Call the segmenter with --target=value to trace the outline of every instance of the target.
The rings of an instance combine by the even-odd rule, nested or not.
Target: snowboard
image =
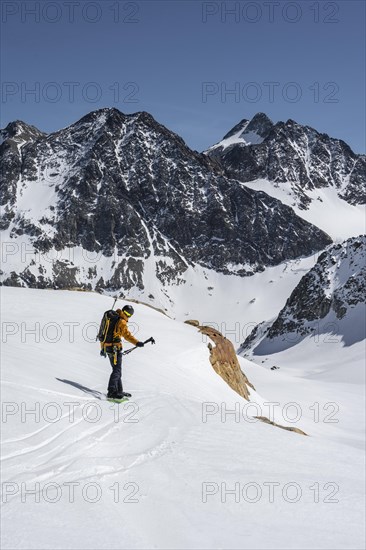
[[[106,397],[106,400],[110,402],[116,403],[120,403],[127,402],[129,399],[130,398],[124,397],[120,399],[116,398],[110,398]]]
[[[126,395],[121,398],[108,398],[107,394],[104,394],[104,398],[105,397],[107,401],[118,403],[120,403],[127,402],[131,396],[131,394]]]

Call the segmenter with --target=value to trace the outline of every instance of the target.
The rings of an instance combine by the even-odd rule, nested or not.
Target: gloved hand
[[[101,349],[100,354],[102,357],[106,357],[106,353],[104,349]]]
[[[137,341],[136,347],[144,347],[144,342],[139,341],[138,343]]]

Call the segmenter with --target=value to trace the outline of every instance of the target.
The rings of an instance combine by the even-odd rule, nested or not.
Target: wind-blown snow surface
[[[124,386],[134,394],[129,405],[113,405],[98,398],[106,387],[110,369],[107,360],[100,358],[94,336],[102,311],[112,306],[111,300],[98,294],[2,287],[2,295],[2,526],[2,549],[47,549],[238,548],[257,549],[356,549],[364,547],[363,388],[359,383],[340,383],[329,376],[311,378],[289,368],[274,372],[240,358],[242,368],[258,392],[253,392],[251,409],[214,371],[209,363],[207,346],[195,328],[173,320],[146,306],[135,305],[134,328],[138,338],[156,337],[156,345],[137,350],[124,359]],[[257,422],[252,414],[268,414],[269,406],[263,402],[276,403],[274,420],[303,429],[310,438]],[[342,346],[327,351],[336,368],[342,368]],[[211,412],[203,421],[202,411]],[[224,412],[236,409],[236,415]],[[300,414],[296,423],[290,420]]]

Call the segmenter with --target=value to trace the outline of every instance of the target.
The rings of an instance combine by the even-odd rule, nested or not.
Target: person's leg
[[[121,351],[119,351],[117,357],[117,363],[119,371],[118,384],[118,394],[122,394],[123,390],[122,379],[122,355]]]
[[[122,355],[120,351],[115,354],[108,354],[108,355],[112,369],[112,372],[110,376],[108,387],[108,395],[114,396],[122,392],[121,387],[122,389],[121,378],[121,371]]]

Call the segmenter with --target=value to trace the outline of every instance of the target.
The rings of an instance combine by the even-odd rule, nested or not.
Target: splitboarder
[[[133,307],[129,305],[125,305],[122,309],[117,309],[115,313],[118,317],[115,323],[111,342],[105,340],[102,344],[101,354],[103,355],[107,354],[112,368],[112,372],[109,381],[107,398],[114,399],[121,399],[132,395],[123,391],[122,380],[121,381],[122,371],[122,338],[133,344],[137,347],[144,347],[144,342],[138,341],[128,329],[128,321],[134,313]]]

